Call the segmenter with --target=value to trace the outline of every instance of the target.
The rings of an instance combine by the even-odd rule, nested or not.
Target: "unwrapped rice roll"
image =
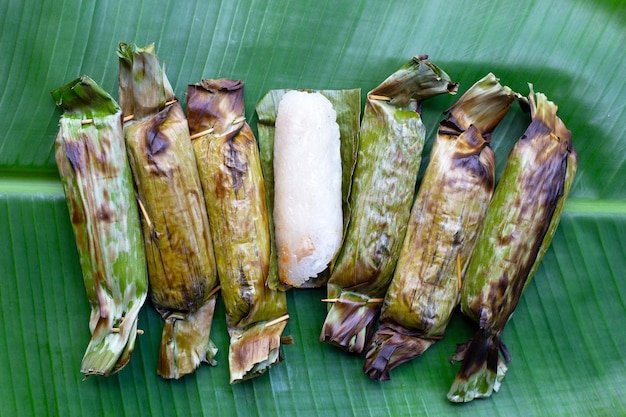
[[[275,234],[278,256],[278,267],[279,279],[283,284],[294,287],[300,287],[314,280],[326,269],[336,254],[341,244],[343,228],[342,205],[342,171],[340,151],[340,135],[335,112],[329,100],[318,92],[289,91],[283,97],[278,106],[274,147],[274,166],[275,184],[274,207]]]

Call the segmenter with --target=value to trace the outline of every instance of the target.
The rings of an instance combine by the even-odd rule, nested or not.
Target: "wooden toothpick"
[[[390,97],[381,95],[370,94],[369,96],[368,94],[368,99],[373,100],[386,101],[390,101],[391,99]]]
[[[376,304],[381,303],[385,300],[382,298],[372,298],[361,303],[366,304]],[[334,303],[342,301],[338,298],[324,298],[326,299],[321,299],[322,302]]]
[[[139,198],[137,198],[138,204],[143,216],[147,223],[149,228],[152,228],[152,224],[149,217],[147,212],[143,204]]]
[[[219,286],[214,287],[208,294],[206,298],[208,299],[209,298],[216,294],[221,288],[221,286],[217,285]]]
[[[123,122],[125,123],[134,119],[134,114],[131,114],[123,117]],[[168,107],[167,106],[175,103],[179,100],[176,99],[172,99],[174,100],[166,101],[164,107]]]
[[[284,315],[279,317],[266,323],[265,326],[265,327],[269,327],[287,320],[289,319],[289,315],[287,314]]]
[[[456,258],[457,270],[458,286],[459,290],[461,290],[462,284],[461,262],[461,260],[460,253],[458,253]]]
[[[189,137],[191,138],[189,139],[194,140],[208,134],[210,134],[214,132],[214,128],[210,128],[205,130],[194,134]]]

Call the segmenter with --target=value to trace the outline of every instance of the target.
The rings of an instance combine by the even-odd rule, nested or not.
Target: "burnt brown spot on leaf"
[[[494,374],[497,372],[498,357],[500,342],[500,337],[498,333],[494,334],[491,331],[482,329],[477,332],[469,343],[465,348],[463,361],[458,375],[465,380],[478,373],[486,364],[486,368]]]
[[[107,222],[112,222],[114,219],[114,214],[111,209],[108,205],[106,201],[100,205],[96,212],[96,216],[100,221]]]
[[[217,199],[222,200],[227,196],[230,186],[230,176],[221,168],[214,174],[215,194]]]
[[[70,210],[72,214],[71,219],[72,224],[77,225],[82,225],[85,221],[85,217],[82,206],[77,202],[75,198],[69,198],[68,200],[69,204],[71,204],[72,209]]]
[[[77,174],[84,173],[85,167],[85,152],[84,148],[80,142],[69,142],[65,141],[64,144],[66,154],[72,168]]]
[[[187,101],[189,126],[192,134],[214,127],[219,134],[229,129],[228,125],[236,117],[244,113],[243,88],[244,84],[241,80],[219,79],[203,79],[201,83],[188,86],[188,97]]]
[[[494,186],[494,155],[493,151],[489,146],[489,142],[485,139],[474,125],[471,125],[463,134],[459,136],[457,144],[457,151],[452,155],[453,167],[455,169],[461,170],[467,175],[477,178],[480,183],[483,184],[485,189],[491,191]]]
[[[390,322],[386,322],[381,324],[379,329],[374,336],[366,355],[366,360],[363,368],[365,373],[372,379],[379,380],[390,380],[389,371],[406,362],[423,354],[425,350],[433,344],[436,339],[423,338],[420,332],[415,332],[402,326]]]
[[[232,140],[227,142],[228,146],[228,150],[225,156],[224,165],[228,167],[232,178],[232,185],[235,192],[236,192],[243,187],[244,177],[248,169],[248,163],[234,144]]]
[[[361,354],[373,334],[377,318],[381,308],[381,304],[376,303],[366,304],[363,298],[351,298],[343,294],[338,301],[334,303],[329,314],[330,320],[326,320],[323,327],[320,338],[321,341],[335,345],[348,352]],[[359,334],[364,330],[365,334]]]
[[[458,124],[455,118],[449,115],[446,119],[440,122],[439,127],[438,134],[441,135],[459,136],[464,131]]]
[[[153,160],[154,156],[166,151],[170,144],[170,139],[160,130],[169,113],[171,106],[166,108],[160,112],[152,119],[151,124],[146,133],[146,152],[149,159]]]

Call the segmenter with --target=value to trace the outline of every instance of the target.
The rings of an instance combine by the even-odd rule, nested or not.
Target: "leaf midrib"
[[[11,195],[43,195],[57,197],[64,197],[63,188],[56,172],[45,172],[34,175],[30,173],[15,173],[11,174],[3,173],[0,179],[0,196]],[[612,199],[604,199],[580,198],[572,197],[568,199],[564,208],[564,212],[568,213],[589,214],[626,215],[626,200]]]
[[[56,196],[63,196],[63,188],[57,172],[45,172],[34,174],[27,172],[0,172],[0,196],[7,195],[25,195],[32,194]]]

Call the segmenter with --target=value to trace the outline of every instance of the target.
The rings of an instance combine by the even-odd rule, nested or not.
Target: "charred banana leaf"
[[[361,100],[360,95],[360,89],[334,90],[313,90],[305,89],[301,91],[314,92],[319,92],[331,102],[337,115],[337,121],[340,131],[340,149],[342,165],[342,205],[344,233],[350,217],[350,209],[348,201],[352,182],[352,176],[357,155]],[[275,242],[275,234],[273,217],[274,203],[274,169],[273,164],[275,125],[278,106],[282,98],[289,90],[281,89],[279,90],[270,90],[258,103],[256,107],[258,118],[258,140],[265,187],[267,195],[267,199],[270,227],[272,251],[271,262],[271,271],[277,270],[277,252]],[[301,288],[324,285],[327,281],[329,276],[328,269],[311,283],[305,283]],[[279,281],[277,273],[271,273],[269,287],[285,290],[291,288]]]
[[[427,167],[415,201],[412,207],[406,234],[393,277],[384,299],[379,326],[367,351],[364,370],[372,379],[387,380],[391,369],[420,355],[442,336],[459,299],[460,285],[459,278],[467,266],[494,189],[495,177],[495,154],[489,146],[492,132],[507,112],[516,96],[510,89],[501,85],[492,73],[475,83],[447,112],[447,116],[440,124]]]
[[[121,42],[118,49],[119,58],[120,104],[127,119],[134,118],[125,124],[124,131],[131,166],[143,215],[142,220],[149,276],[151,301],[165,321],[159,355],[158,374],[165,378],[178,378],[192,372],[203,362],[213,364],[216,348],[209,338],[216,299],[217,274],[207,212],[186,118],[160,65],[152,45],[141,49]]]
[[[448,394],[449,401],[466,402],[478,398],[489,397],[494,391],[498,391],[507,369],[505,362],[511,360],[501,339],[501,334],[551,241],[559,221],[564,202],[573,182],[577,165],[577,154],[572,146],[571,133],[556,114],[557,106],[540,93],[535,94],[531,88],[529,99],[532,121],[511,152],[491,202],[464,280],[461,295],[461,310],[479,325],[479,329],[469,342],[459,345],[452,360],[462,360],[461,367]]]
[[[426,132],[420,114],[420,105],[423,100],[439,94],[456,92],[457,84],[451,82],[449,76],[424,56],[416,56],[369,93],[361,125],[358,154],[349,202],[352,211],[342,247],[333,265],[327,288],[328,297],[332,304],[321,331],[320,340],[336,345],[349,352],[361,354],[373,332],[374,326],[381,304],[377,298],[383,297],[392,275],[405,233],[416,184]]]
[[[243,82],[237,80],[221,79],[214,80],[206,79],[200,83],[188,86],[187,95],[188,120],[210,220],[222,296],[224,301],[230,338],[229,362],[231,383],[239,382],[259,375],[281,360],[280,349],[281,335],[287,323],[287,312],[286,293],[269,287],[269,281],[275,278],[276,270],[270,268],[271,245],[267,203],[258,147],[254,136],[244,117]]]
[[[86,75],[51,92],[56,104],[64,110],[55,146],[55,156],[66,196],[72,225],[76,240],[84,282],[91,309],[89,325],[92,336],[82,361],[81,370],[84,374],[109,375],[121,370],[130,359],[136,340],[138,314],[147,296],[148,288],[145,254],[137,205],[134,192],[131,173],[126,154],[122,125],[122,111],[112,97]]]

